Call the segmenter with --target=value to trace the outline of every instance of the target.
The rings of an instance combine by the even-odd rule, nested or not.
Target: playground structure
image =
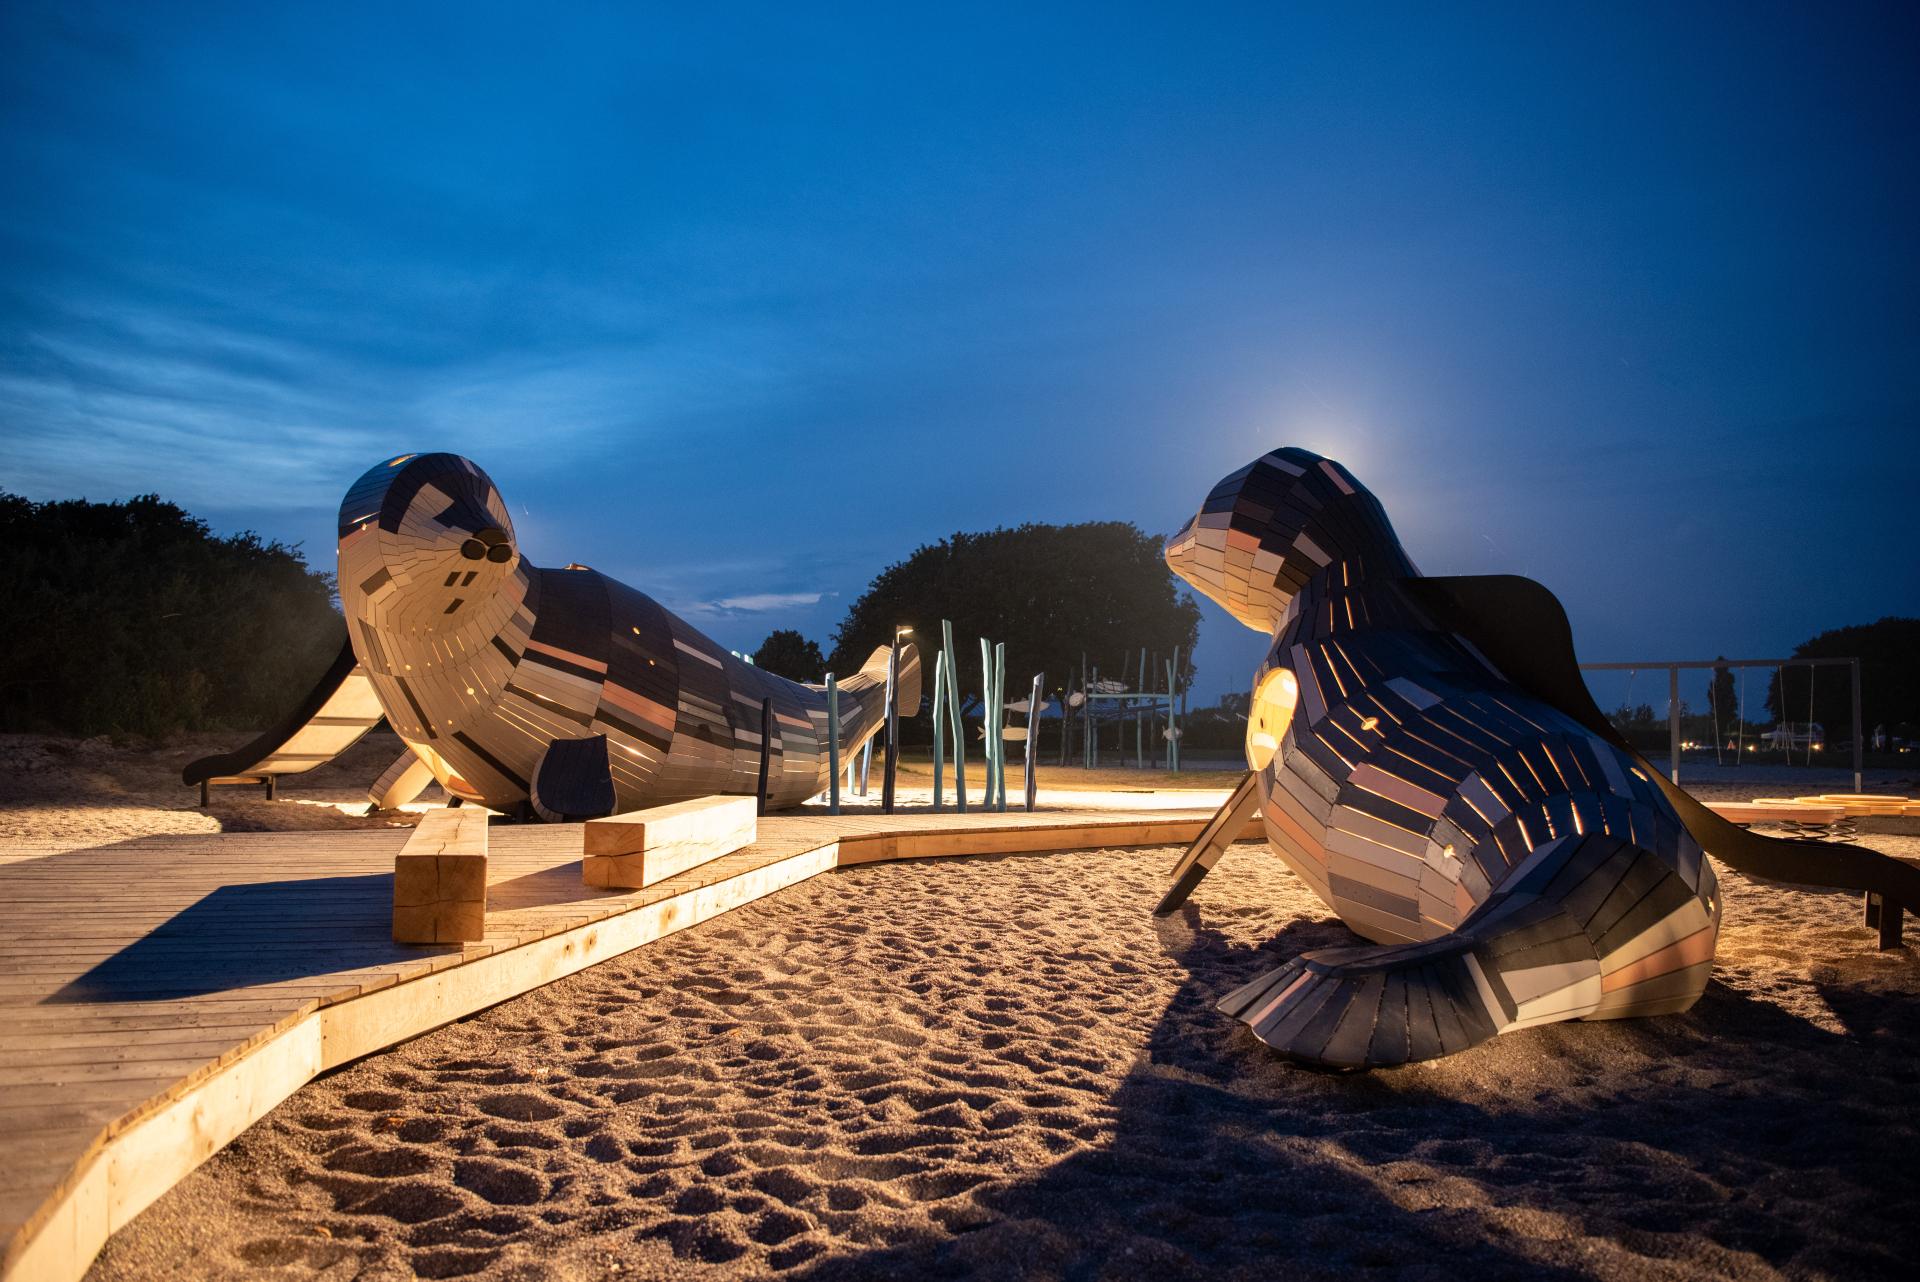
[[[1119,680],[1102,680],[1098,666],[1089,669],[1083,654],[1079,685],[1067,692],[1066,701],[1074,715],[1063,723],[1060,762],[1065,765],[1070,747],[1069,724],[1078,728],[1080,764],[1092,770],[1101,766],[1102,732],[1109,726],[1117,728],[1113,749],[1125,765],[1128,727],[1132,728],[1133,765],[1140,770],[1148,768],[1148,744],[1153,741],[1158,767],[1177,774],[1181,768],[1181,743],[1190,687],[1182,668],[1180,647],[1176,646],[1166,660],[1142,647],[1136,668],[1130,655]],[[1128,689],[1129,677],[1138,688]]]
[[[1573,1019],[1615,1018],[1687,1010],[1706,987],[1722,904],[1708,853],[1751,876],[1863,891],[1883,944],[1898,943],[1903,912],[1920,909],[1920,869],[1855,846],[1766,838],[1727,822],[1652,769],[1596,708],[1574,658],[1571,630],[1556,599],[1543,586],[1518,577],[1426,578],[1413,567],[1376,498],[1340,465],[1300,449],[1278,449],[1224,478],[1165,550],[1174,572],[1273,641],[1256,678],[1247,735],[1248,775],[1179,865],[1158,913],[1184,904],[1242,820],[1258,808],[1271,848],[1371,947],[1309,951],[1222,999],[1219,1006],[1288,1057],[1339,1068],[1436,1058],[1518,1028]]]
[[[1804,657],[1779,659],[1705,660],[1585,663],[1578,665],[1581,671],[1624,671],[1629,673],[1629,701],[1632,677],[1640,672],[1665,670],[1668,674],[1669,781],[1679,785],[1683,744],[1681,721],[1680,673],[1684,670],[1727,670],[1770,669],[1782,674],[1787,667],[1808,667],[1815,678],[1820,668],[1847,666],[1850,674],[1853,792],[1862,792],[1864,769],[1864,741],[1862,724],[1860,660],[1856,657]],[[1741,734],[1745,735],[1744,684],[1739,689],[1735,720]],[[1789,757],[1797,744],[1790,732],[1786,745]],[[1809,703],[1812,699],[1813,681],[1809,680]],[[1813,723],[1810,709],[1807,724]],[[1780,687],[1785,698],[1784,681]]]

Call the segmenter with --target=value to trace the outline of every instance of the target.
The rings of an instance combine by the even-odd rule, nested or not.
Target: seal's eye
[[[487,555],[487,548],[480,540],[473,538],[467,538],[461,545],[460,550],[463,557],[470,560],[480,560]]]
[[[512,547],[504,542],[494,545],[486,550],[485,555],[487,560],[494,563],[505,563],[512,557]]]

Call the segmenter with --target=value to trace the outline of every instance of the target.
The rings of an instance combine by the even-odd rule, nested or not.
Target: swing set
[[[1672,783],[1680,783],[1681,740],[1679,683],[1681,670],[1741,669],[1736,692],[1736,761],[1745,750],[1744,681],[1747,668],[1772,668],[1779,675],[1782,704],[1786,700],[1785,669],[1792,666],[1809,667],[1807,734],[1805,748],[1810,765],[1814,748],[1813,721],[1813,696],[1819,668],[1845,665],[1850,670],[1852,754],[1855,793],[1862,789],[1864,744],[1861,723],[1861,671],[1858,657],[1770,659],[1580,663],[1581,671],[1624,671],[1628,673],[1628,701],[1630,705],[1632,685],[1639,671],[1668,671],[1669,764]],[[1795,740],[1791,722],[1783,719],[1785,748],[1790,765]],[[1716,751],[1722,742],[1715,708]]]

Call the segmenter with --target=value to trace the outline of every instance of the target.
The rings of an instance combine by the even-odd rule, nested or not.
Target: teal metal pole
[[[945,670],[945,654],[937,651],[933,679],[932,712],[933,736],[933,784],[932,803],[935,813],[942,808],[944,767],[943,748],[943,719],[945,700],[944,676]]]
[[[993,668],[990,642],[982,636],[980,642],[983,676],[982,698],[983,702],[983,750],[985,754],[985,808],[993,811],[996,794],[994,734],[993,718],[994,710]]]
[[[1180,722],[1176,710],[1176,698],[1179,687],[1180,665],[1180,647],[1176,645],[1173,652],[1173,658],[1169,670],[1169,682],[1168,686],[1170,719],[1174,732],[1170,741],[1172,749],[1172,765],[1175,773],[1180,772]]]
[[[1038,734],[1044,674],[1036,674],[1032,681],[1027,722],[1027,735],[1023,757],[1024,776],[1023,780],[1025,809],[1030,813],[1035,807],[1037,785],[1034,762],[1035,747]]]
[[[1165,763],[1168,770],[1177,770],[1175,741],[1172,732],[1174,728],[1174,705],[1171,690],[1173,668],[1171,659],[1165,664],[1168,684],[1167,723]]]
[[[996,810],[1003,812],[1007,810],[1007,803],[1004,723],[1005,719],[1005,644],[996,642],[994,654],[994,735],[996,750]]]
[[[835,675],[829,671],[826,676],[830,770],[829,801],[829,814],[840,815],[841,766],[840,761],[839,693]]]
[[[948,691],[947,710],[951,721],[955,775],[955,795],[957,811],[963,814],[968,810],[965,770],[965,740],[957,671],[957,661],[954,649],[951,622],[942,619],[942,649],[945,660],[945,672]]]

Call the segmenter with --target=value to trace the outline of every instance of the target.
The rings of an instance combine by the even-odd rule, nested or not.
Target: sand
[[[1212,1008],[1218,995],[1303,949],[1352,940],[1273,855],[1246,844],[1231,851],[1180,916],[1149,917],[1175,851],[1112,851],[866,866],[827,875],[329,1075],[300,1091],[113,1238],[90,1278],[783,1278],[1822,1277],[1907,1276],[1914,1249],[1920,978],[1911,950],[1877,953],[1851,896],[1770,886],[1723,871],[1728,913],[1713,984],[1685,1016],[1532,1029],[1434,1064],[1346,1076],[1287,1066]],[[1915,854],[1915,839],[1879,836],[1871,842]]]

